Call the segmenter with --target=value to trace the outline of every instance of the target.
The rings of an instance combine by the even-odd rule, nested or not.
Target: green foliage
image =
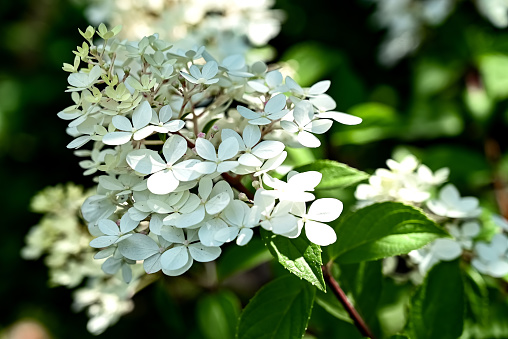
[[[406,253],[419,248],[440,237],[447,236],[446,232],[429,219],[419,209],[400,203],[386,202],[371,205],[345,216],[341,217],[335,228],[338,237],[337,242],[328,247],[328,253],[331,259],[336,260],[340,263],[354,263],[364,261],[373,260]]]
[[[243,311],[240,318],[237,330],[237,339],[288,338],[302,338],[305,332],[311,313],[315,295],[315,289],[310,285],[290,275],[286,275],[276,279],[269,283],[259,290]]]
[[[442,262],[435,266],[428,274],[423,284],[416,293],[412,299],[412,305],[410,309],[409,330],[413,339],[439,338],[446,339],[453,339],[458,338],[462,334],[464,322],[464,286],[458,260],[450,262]]]
[[[225,249],[217,263],[217,278],[221,281],[235,274],[252,268],[273,258],[261,239],[254,237],[249,243],[241,247],[237,246],[230,246]]]
[[[298,238],[290,239],[286,237],[274,235],[273,233],[261,229],[261,235],[270,252],[279,262],[285,268],[293,274],[300,278],[304,279],[324,292],[326,288],[321,267],[322,263],[320,246],[310,242],[302,232]]]
[[[206,339],[231,339],[235,338],[235,333],[238,317],[240,313],[240,302],[235,294],[229,291],[221,291],[215,294],[208,295],[198,301],[197,308],[197,318],[200,329]]]
[[[321,181],[315,189],[325,189],[344,188],[358,183],[368,178],[370,176],[366,173],[348,166],[345,164],[330,160],[318,160],[308,164],[294,169],[298,172],[315,171],[320,172],[323,176]]]

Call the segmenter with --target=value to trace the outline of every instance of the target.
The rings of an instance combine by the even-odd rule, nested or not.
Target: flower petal
[[[216,152],[215,148],[211,142],[203,138],[199,138],[196,140],[195,147],[196,151],[198,155],[207,160],[215,162],[217,159]]]
[[[179,181],[175,177],[171,170],[164,170],[153,174],[148,178],[147,182],[147,186],[149,191],[155,194],[164,195],[162,194],[167,194],[174,191],[179,185]]]
[[[307,214],[307,218],[317,221],[324,222],[331,222],[339,217],[343,209],[343,205],[341,201],[336,199],[330,198],[322,198],[314,201],[311,205]]]
[[[120,252],[125,258],[133,260],[144,260],[158,253],[159,253],[159,247],[155,241],[151,238],[143,234],[137,233],[119,243],[118,248]]]
[[[312,242],[318,245],[322,246],[326,246],[331,244],[336,241],[337,237],[334,230],[328,225],[323,223],[312,221],[307,221],[305,224],[305,232],[308,239]]]
[[[164,252],[161,256],[160,260],[162,268],[166,270],[175,270],[183,267],[187,264],[189,257],[189,253],[186,246],[178,246],[170,249]]]
[[[221,247],[207,247],[200,243],[194,243],[188,246],[189,252],[193,259],[199,262],[207,262],[212,261],[219,257],[221,253]]]

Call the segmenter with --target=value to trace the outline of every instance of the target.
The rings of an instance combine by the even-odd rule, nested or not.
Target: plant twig
[[[241,182],[241,177],[237,176],[234,177],[229,174],[225,173],[222,173],[222,176],[229,184],[240,192],[244,193],[250,200],[254,200],[254,196],[251,191],[248,190]]]
[[[338,283],[333,277],[330,272],[328,266],[324,265],[322,269],[325,280],[337,298],[349,315],[353,321],[355,325],[363,336],[375,339],[375,338],[371,331],[363,319],[351,303],[342,289]]]

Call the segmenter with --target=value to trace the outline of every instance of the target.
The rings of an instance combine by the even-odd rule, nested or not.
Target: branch
[[[348,313],[350,317],[353,321],[355,325],[363,336],[375,339],[375,338],[371,331],[363,319],[348,299],[346,295],[339,285],[337,281],[333,277],[330,272],[328,266],[324,265],[322,267],[324,278],[327,283],[332,290],[334,294],[343,306]]]

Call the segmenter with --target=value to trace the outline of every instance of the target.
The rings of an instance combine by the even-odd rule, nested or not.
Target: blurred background
[[[268,35],[275,36],[255,54],[294,69],[296,80],[304,87],[325,79],[333,81],[329,93],[336,101],[338,110],[362,117],[364,122],[357,126],[334,125],[321,148],[313,152],[297,151],[290,154],[293,164],[304,164],[316,158],[334,159],[368,172],[384,166],[387,158],[411,151],[433,170],[450,167],[450,180],[464,194],[480,197],[483,207],[508,216],[508,205],[502,203],[508,178],[507,128],[508,123],[508,6],[499,1],[445,0],[361,0],[337,2],[332,10],[329,1],[277,0],[272,7],[280,11],[272,19],[282,21],[279,35],[276,28]],[[70,182],[89,188],[94,185],[90,177],[84,177],[73,152],[65,147],[72,139],[64,133],[67,123],[55,115],[73,102],[66,90],[68,73],[61,70],[63,62],[72,63],[74,48],[83,42],[77,30],[102,21],[123,24],[113,1],[95,2],[79,0],[0,1],[0,177],[3,181],[1,204],[3,232],[0,238],[0,296],[4,302],[0,312],[0,334],[14,339],[22,321],[35,338],[89,338],[86,313],[71,311],[72,291],[64,287],[52,287],[48,282],[48,271],[42,259],[32,261],[24,260],[19,256],[29,229],[40,221],[41,215],[30,210],[31,198],[44,187]],[[134,297],[135,309],[106,331],[104,337],[132,336],[136,332],[147,336],[172,334],[176,337],[210,337],[195,324],[206,321],[199,313],[214,303],[194,297],[212,290],[225,300],[236,298],[244,304],[278,267],[266,264],[243,277],[249,286],[242,291],[233,286],[236,296],[231,296],[229,290],[218,291],[194,286],[183,277],[165,285],[153,284]],[[335,192],[347,204],[352,204],[352,192]],[[185,289],[175,300],[166,290]],[[156,5],[152,18],[161,18]],[[149,34],[140,28],[133,33]]]

